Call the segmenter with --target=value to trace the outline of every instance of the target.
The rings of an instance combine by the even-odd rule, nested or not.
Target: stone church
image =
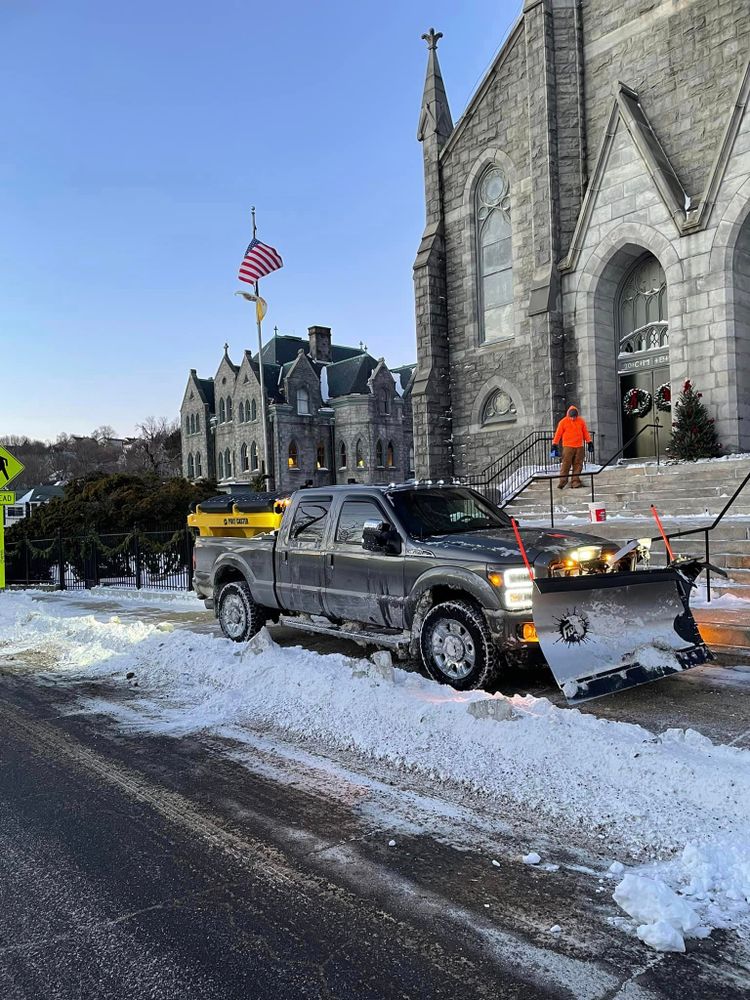
[[[310,326],[307,339],[275,333],[262,349],[263,375],[266,399],[270,473],[278,490],[291,490],[307,484],[317,486],[351,482],[370,484],[404,481],[414,475],[411,397],[415,365],[389,369],[384,360],[372,357],[362,345],[357,348],[332,344],[330,327]],[[265,473],[259,357],[246,350],[239,364],[232,361],[227,346],[214,378],[201,378],[191,369],[181,407],[183,474],[189,479],[211,478],[226,486],[255,482]]]
[[[438,32],[427,33],[428,64],[418,132],[424,163],[426,225],[414,267],[418,365],[413,394],[417,475],[425,477],[486,474],[490,463],[534,431],[550,431],[569,403],[577,403],[596,435],[598,457],[604,461],[625,444],[627,456],[646,455],[665,446],[671,421],[669,398],[689,377],[703,394],[725,449],[750,451],[750,7],[747,0],[528,0],[462,116],[454,124],[438,61]],[[632,443],[632,436],[659,418],[659,441],[649,428]]]

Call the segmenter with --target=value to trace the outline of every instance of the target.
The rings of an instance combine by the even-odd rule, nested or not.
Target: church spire
[[[441,32],[435,32],[434,28],[430,28],[429,32],[422,35],[428,46],[428,62],[417,137],[420,142],[424,142],[432,136],[436,136],[438,148],[442,148],[446,140],[454,129],[437,54],[437,44],[439,39],[443,37]]]

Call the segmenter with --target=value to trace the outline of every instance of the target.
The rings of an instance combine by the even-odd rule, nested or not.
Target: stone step
[[[720,654],[733,654],[741,658],[741,662],[750,662],[750,602],[747,609],[727,610],[719,608],[713,608],[709,605],[692,609],[702,637],[711,649]]]

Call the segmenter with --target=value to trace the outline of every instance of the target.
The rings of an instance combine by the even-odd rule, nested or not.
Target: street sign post
[[[4,447],[0,446],[0,507],[15,504],[15,492],[7,490],[7,486],[25,469],[24,465]],[[5,589],[5,550],[4,539],[5,511],[0,509],[0,590]]]

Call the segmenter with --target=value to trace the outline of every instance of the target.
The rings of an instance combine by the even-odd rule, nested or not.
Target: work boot
[[[560,490],[564,489],[566,487],[567,483],[565,482],[560,482],[557,488]]]
[[[583,488],[583,483],[579,481],[578,482],[574,482],[571,484],[571,488],[574,489]]]

